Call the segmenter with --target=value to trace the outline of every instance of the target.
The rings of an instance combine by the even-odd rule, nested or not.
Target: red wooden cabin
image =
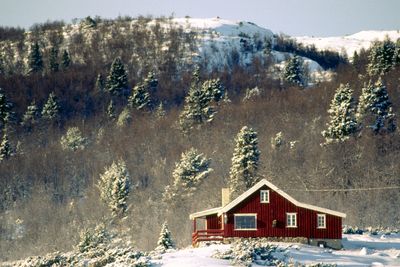
[[[223,189],[223,203],[221,207],[215,208],[194,213],[190,215],[190,219],[193,220],[194,231],[192,236],[193,244],[194,245],[201,241],[210,241],[215,240],[224,241],[232,238],[267,237],[280,237],[285,238],[304,237],[311,245],[322,245],[337,249],[341,248],[342,228],[342,218],[346,218],[346,214],[339,212],[299,202],[278,188],[267,180],[263,179],[231,202],[227,201],[226,189]],[[205,219],[205,228],[201,230],[197,229],[197,219]]]

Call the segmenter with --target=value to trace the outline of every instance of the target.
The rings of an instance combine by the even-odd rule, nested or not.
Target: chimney
[[[222,188],[222,207],[226,206],[230,201],[230,192],[229,188]]]

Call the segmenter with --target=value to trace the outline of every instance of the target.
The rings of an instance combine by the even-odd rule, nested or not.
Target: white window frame
[[[286,227],[289,228],[297,228],[297,213],[293,213],[293,212],[291,213],[286,213]],[[289,217],[291,217],[290,221],[290,225],[289,222]],[[293,217],[294,219],[294,224],[293,221]]]
[[[241,213],[239,214],[234,214],[234,230],[237,231],[256,231],[257,229],[257,213]],[[254,216],[255,220],[255,228],[243,228],[237,229],[236,226],[236,217],[243,217],[246,216]]]
[[[269,190],[260,190],[260,203],[269,203],[270,201],[270,197]],[[263,195],[265,195],[266,193],[267,199],[263,199]]]
[[[326,229],[326,214],[317,214],[317,229]],[[319,223],[319,219],[322,218],[323,218],[323,226],[320,226]]]

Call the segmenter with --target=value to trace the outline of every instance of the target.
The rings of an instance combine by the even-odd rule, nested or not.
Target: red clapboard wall
[[[313,238],[338,239],[342,239],[342,218],[334,215],[326,214],[326,229],[317,229],[317,214],[325,214],[320,212],[296,206],[292,203],[277,193],[266,186],[264,186],[258,190],[231,210],[227,212],[227,222],[224,226],[224,237],[300,237]],[[234,213],[257,213],[257,230],[252,231],[248,230],[234,230]],[[219,219],[216,215],[211,215],[206,217],[207,221],[207,229],[222,229],[221,220],[222,215]],[[297,228],[290,228],[286,227],[286,212],[297,212]],[[270,194],[269,203],[260,203],[260,190],[269,190]],[[277,226],[273,227],[273,220],[277,220]]]

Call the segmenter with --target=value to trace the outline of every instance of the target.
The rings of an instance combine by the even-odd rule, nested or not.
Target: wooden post
[[[197,226],[196,222],[196,218],[194,218],[193,221],[193,231],[195,234],[196,230],[196,226]]]

